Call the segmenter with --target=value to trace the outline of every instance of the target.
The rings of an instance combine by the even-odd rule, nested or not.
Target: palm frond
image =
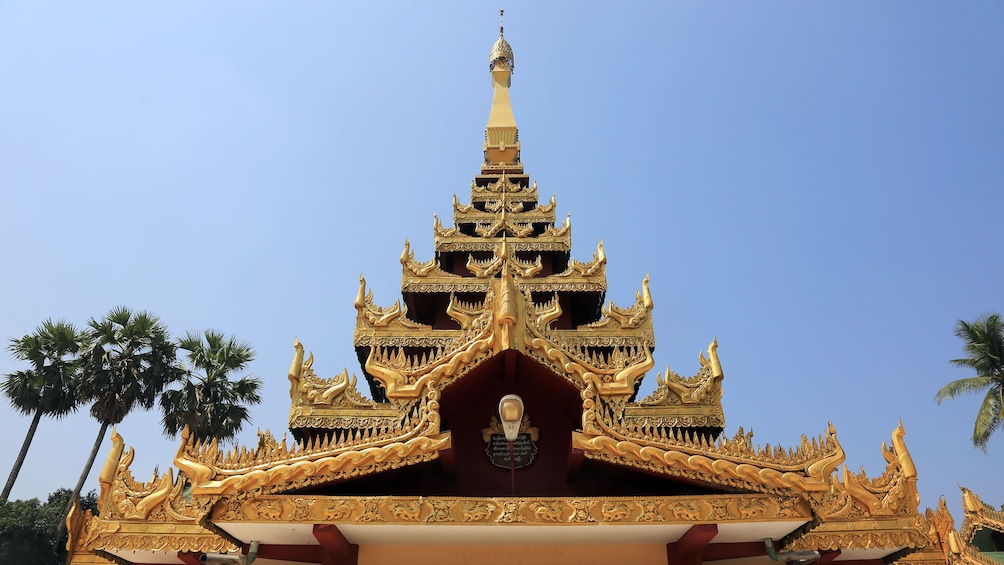
[[[161,398],[164,432],[169,437],[174,437],[184,426],[188,425],[197,439],[215,438],[225,440],[234,437],[251,418],[245,404],[256,404],[261,401],[260,390],[263,384],[257,377],[246,376],[236,380],[229,379],[232,373],[243,370],[254,358],[255,353],[252,346],[215,330],[207,330],[201,334],[189,332],[177,341],[177,347],[187,360],[188,368],[185,372],[179,388],[167,391]]]
[[[1002,421],[1001,405],[1002,397],[1001,399],[1002,390],[998,387],[992,387],[986,394],[980,407],[974,427],[974,430],[972,439],[974,446],[986,451],[988,441],[994,432],[1001,427]]]
[[[956,323],[955,335],[962,340],[965,357],[951,360],[951,364],[973,370],[977,376],[953,381],[941,388],[935,396],[935,400],[940,404],[942,400],[955,398],[961,395],[986,391],[978,413],[972,438],[973,445],[985,451],[989,439],[995,431],[1002,427],[1002,391],[1004,391],[1004,323],[999,313],[988,313],[971,322],[960,320]]]
[[[981,392],[989,387],[992,387],[995,382],[993,378],[984,376],[977,376],[960,379],[951,382],[942,387],[935,396],[935,400],[940,404],[944,399],[953,399],[961,395]]]

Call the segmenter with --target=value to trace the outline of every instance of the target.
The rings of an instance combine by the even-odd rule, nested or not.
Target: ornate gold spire
[[[493,46],[490,55],[490,70],[494,70],[496,66],[496,61],[501,58],[505,60],[511,73],[514,69],[514,56],[511,47],[504,38],[504,27],[502,24],[502,18],[504,14],[504,10],[500,10],[500,37]]]
[[[514,68],[514,58],[512,48],[503,37],[503,27],[500,21],[500,37],[492,47],[490,54],[490,67],[494,91],[492,106],[486,130],[486,137],[484,149],[485,162],[482,168],[482,173],[490,173],[502,171],[515,172],[522,172],[522,166],[519,160],[519,147],[517,127],[509,96],[509,88],[511,84],[511,75]],[[500,19],[505,11],[500,10]]]

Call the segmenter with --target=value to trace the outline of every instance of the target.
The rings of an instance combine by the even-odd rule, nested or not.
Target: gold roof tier
[[[503,244],[508,251],[513,244],[505,238],[491,249],[492,257],[479,261],[469,252],[464,268],[474,276],[465,276],[445,271],[435,258],[424,262],[417,261],[407,239],[400,259],[402,266],[402,289],[403,293],[445,291],[467,293],[486,293],[490,285],[488,281],[501,266],[501,255]],[[565,269],[558,273],[543,273],[544,265],[541,254],[537,254],[533,260],[522,261],[510,254],[508,259],[521,275],[517,284],[523,291],[532,293],[570,291],[603,293],[606,289],[605,264],[606,258],[601,241],[590,262],[580,262],[568,257]]]
[[[282,531],[298,539],[334,528],[352,532],[354,524],[377,526],[444,527],[424,535],[447,535],[450,527],[474,525],[516,528],[521,525],[577,527],[588,528],[573,537],[584,544],[597,524],[649,526],[713,523],[732,530],[732,537],[766,535],[780,541],[779,549],[843,555],[862,562],[873,556],[903,555],[902,564],[938,563],[943,550],[959,563],[986,563],[985,556],[960,543],[944,508],[925,517],[917,513],[916,473],[905,444],[902,424],[893,433],[892,448],[882,447],[889,465],[879,479],[845,473],[842,481],[833,474],[845,458],[832,424],[825,435],[787,450],[754,445],[741,429],[733,439],[711,442],[683,431],[641,439],[614,428],[587,391],[582,432],[573,434],[573,449],[584,449],[586,456],[746,492],[697,495],[626,497],[560,497],[362,496],[310,493],[310,486],[375,475],[451,452],[450,433],[439,433],[435,415],[438,393],[401,414],[416,425],[389,433],[363,425],[355,435],[298,442],[291,447],[264,431],[255,448],[222,449],[214,442],[196,443],[186,431],[174,461],[181,472],[175,481],[171,472],[143,484],[132,479],[129,467],[133,458],[117,433],[112,436],[113,447],[101,473],[100,515],[70,515],[72,563],[153,563],[176,554],[180,562],[193,563],[202,554],[237,554],[254,538],[269,539],[275,554],[281,553],[280,538],[261,533],[266,524],[282,524]],[[330,389],[303,387],[309,359],[290,375],[297,392],[329,394],[329,405],[348,395],[348,404],[360,403],[351,383],[337,377]],[[724,544],[702,549],[703,559],[721,559],[752,546],[753,540],[742,545]],[[327,549],[318,545],[316,564]],[[973,514],[994,514],[979,507]]]
[[[454,195],[454,225],[471,224],[476,224],[480,225],[512,219],[517,223],[526,224],[555,224],[555,213],[556,201],[554,195],[548,204],[542,206],[537,202],[536,195],[531,199],[521,200],[508,193],[480,199],[485,203],[484,209],[479,209],[472,204],[466,205],[461,205]],[[527,202],[531,206],[527,210]]]
[[[435,245],[438,251],[442,253],[473,252],[492,252],[505,239],[501,237],[494,237],[488,238],[477,236],[466,236],[437,230],[435,237]],[[542,252],[566,254],[571,251],[571,243],[570,230],[558,228],[551,233],[530,240],[516,241],[509,241],[510,248],[515,252]]]
[[[958,537],[952,545],[953,557],[961,562],[975,563],[987,561],[999,563],[1004,557],[1004,507],[996,508],[985,503],[972,490],[962,487],[963,522],[957,533],[951,532]]]

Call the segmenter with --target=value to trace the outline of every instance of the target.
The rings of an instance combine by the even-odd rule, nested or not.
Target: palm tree
[[[254,358],[255,353],[252,346],[213,330],[206,330],[203,336],[190,332],[176,344],[188,361],[180,389],[167,389],[161,397],[160,403],[164,414],[162,422],[166,436],[174,438],[186,425],[191,431],[194,438],[202,440],[211,438],[232,439],[251,418],[246,406],[261,403],[260,389],[263,383],[257,377],[245,376],[237,380],[230,380],[231,373],[243,371]]]
[[[964,394],[985,393],[976,418],[972,440],[974,446],[986,451],[988,442],[991,436],[1004,422],[1004,349],[1004,324],[999,313],[985,314],[970,324],[960,319],[954,333],[965,342],[963,348],[968,357],[950,361],[954,365],[975,370],[976,376],[956,380],[944,386],[934,398],[939,404],[945,399],[952,399]]]
[[[89,346],[81,352],[81,370],[78,393],[83,399],[94,400],[90,413],[101,425],[91,452],[70,499],[70,505],[77,498],[89,473],[109,425],[119,423],[135,407],[152,408],[163,390],[181,376],[176,364],[176,348],[165,327],[156,316],[144,311],[134,312],[125,307],[115,307],[101,320],[92,318],[88,323]]]
[[[7,348],[17,359],[30,362],[31,368],[6,375],[0,387],[15,409],[26,415],[33,414],[33,418],[14,466],[0,496],[0,500],[6,501],[22,466],[42,415],[60,418],[76,410],[80,403],[75,392],[75,381],[77,374],[76,356],[82,345],[82,336],[72,324],[60,320],[53,322],[50,318],[37,327],[33,333],[11,340]]]

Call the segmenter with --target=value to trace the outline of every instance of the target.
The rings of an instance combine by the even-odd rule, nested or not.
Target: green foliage
[[[244,370],[254,358],[253,346],[213,330],[207,330],[203,336],[191,332],[178,341],[178,349],[184,353],[188,363],[183,369],[184,377],[180,388],[165,390],[160,401],[164,416],[162,421],[166,436],[173,437],[187,425],[197,439],[217,438],[223,440],[233,438],[251,417],[246,406],[261,402],[260,391],[262,384],[260,379],[248,376],[230,381],[230,374]]]
[[[951,360],[952,365],[973,369],[977,376],[955,380],[941,388],[934,398],[939,404],[944,400],[968,394],[985,394],[977,414],[972,440],[974,446],[986,451],[988,441],[1004,422],[1004,333],[1004,324],[999,313],[985,314],[971,323],[960,320],[957,324],[955,333],[964,343],[963,348],[967,356],[963,358]]]
[[[8,501],[0,501],[0,563],[26,565],[61,565],[66,562],[67,553],[65,549],[66,539],[64,534],[57,542],[56,537],[59,526],[63,519],[63,513],[71,494],[70,489],[59,489],[49,495],[47,501],[43,503],[36,499]],[[81,499],[81,510],[90,510],[96,513],[97,494],[92,491]]]
[[[165,387],[179,377],[180,373],[175,363],[176,347],[171,340],[166,328],[157,317],[147,312],[134,312],[124,307],[115,307],[102,320],[92,319],[88,322],[89,347],[81,352],[82,366],[79,389],[81,395],[94,401],[90,415],[103,424],[117,424],[136,406],[148,409],[153,407]]]
[[[30,368],[6,375],[0,385],[0,389],[14,408],[25,414],[33,414],[33,419],[7,481],[0,496],[0,500],[7,500],[22,466],[42,415],[59,418],[78,408],[80,400],[76,393],[79,367],[77,354],[84,345],[84,336],[71,324],[61,321],[46,320],[32,333],[10,341],[8,349],[17,359],[30,362]]]
[[[72,324],[62,321],[45,320],[33,333],[9,341],[8,350],[17,359],[29,362],[31,366],[28,370],[19,371],[6,375],[0,387],[14,408],[25,414],[32,414],[39,409],[45,415],[61,417],[75,410],[78,405],[74,384],[77,373],[77,355],[82,345],[82,336]]]
[[[246,405],[260,403],[261,379],[249,376],[230,381],[230,374],[245,369],[255,356],[252,346],[210,329],[203,336],[190,333],[175,344],[160,319],[149,313],[116,306],[102,319],[91,318],[83,332],[78,332],[70,323],[46,321],[32,334],[11,341],[10,350],[18,358],[30,362],[32,368],[5,376],[0,388],[20,412],[36,414],[25,443],[1,497],[4,524],[0,530],[0,563],[43,563],[32,558],[44,542],[53,554],[52,540],[64,537],[66,524],[61,520],[69,509],[69,501],[81,491],[109,425],[120,423],[133,408],[150,409],[159,402],[164,410],[164,432],[172,437],[188,425],[201,440],[212,437],[231,439],[251,417]],[[87,462],[72,493],[57,491],[44,506],[32,501],[5,502],[41,414],[60,416],[76,409],[79,402],[93,402],[90,413],[101,425]],[[178,348],[185,352],[189,366],[182,365],[177,359]],[[53,524],[53,529],[43,534],[39,523]],[[177,381],[182,381],[179,389],[164,390]],[[52,497],[62,495],[62,510]],[[24,524],[35,524],[30,533]]]

